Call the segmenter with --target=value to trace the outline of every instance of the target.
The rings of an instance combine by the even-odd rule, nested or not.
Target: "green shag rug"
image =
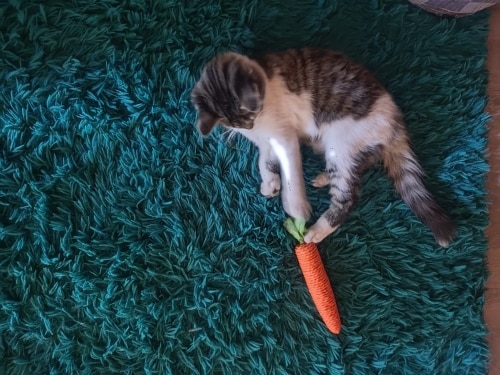
[[[488,223],[484,184],[486,171],[486,58],[487,12],[458,20],[439,18],[402,1],[233,0],[151,1],[129,0],[11,1],[0,1],[0,373],[23,374],[485,374],[488,360],[487,331],[482,317],[486,276],[484,230]],[[337,336],[329,333],[314,310],[293,252],[295,242],[281,226],[285,218],[279,198],[267,200],[258,193],[259,180],[255,149],[244,140],[224,141],[221,132],[203,141],[195,129],[195,114],[188,97],[204,63],[219,51],[232,50],[250,53],[308,45],[333,47],[366,64],[390,90],[403,108],[416,151],[428,173],[428,186],[457,222],[459,236],[449,249],[439,249],[432,236],[396,194],[381,168],[374,168],[365,176],[361,199],[346,224],[319,246],[336,293],[344,330]],[[328,204],[328,189],[308,191],[317,216]],[[306,178],[312,178],[322,163],[305,152]]]

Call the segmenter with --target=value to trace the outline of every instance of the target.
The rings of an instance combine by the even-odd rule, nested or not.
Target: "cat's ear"
[[[194,107],[197,111],[198,115],[197,126],[199,132],[204,136],[209,135],[217,123],[218,119],[212,112],[208,110],[207,101],[197,85],[193,90],[191,94],[191,100]]]
[[[211,114],[205,111],[201,110],[198,112],[198,116],[197,127],[200,133],[204,136],[205,136],[209,135],[217,123],[217,118]]]
[[[261,111],[263,103],[263,84],[262,79],[256,71],[252,69],[248,69],[240,75],[236,81],[236,90],[240,103],[240,109],[250,112],[256,113]]]

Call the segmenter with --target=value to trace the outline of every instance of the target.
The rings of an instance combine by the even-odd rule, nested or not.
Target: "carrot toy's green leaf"
[[[288,218],[284,223],[285,228],[293,237],[299,241],[299,243],[304,243],[305,225],[306,224],[304,220],[303,220]]]

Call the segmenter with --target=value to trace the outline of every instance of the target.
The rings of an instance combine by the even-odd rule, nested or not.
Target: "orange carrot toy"
[[[294,236],[300,243],[295,247],[295,252],[297,259],[313,301],[323,321],[329,330],[335,334],[339,334],[341,329],[341,322],[334,294],[327,274],[325,269],[318,249],[316,243],[304,243],[305,222],[296,220],[290,218],[285,221],[284,225],[288,232]]]

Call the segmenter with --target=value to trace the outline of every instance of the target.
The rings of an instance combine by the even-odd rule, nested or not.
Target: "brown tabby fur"
[[[237,53],[226,53],[217,56],[206,65],[201,77],[192,92],[192,101],[198,112],[198,128],[205,137],[219,123],[249,139],[259,147],[259,169],[262,177],[261,192],[266,196],[275,196],[281,191],[285,211],[294,218],[309,219],[311,210],[305,191],[300,150],[301,143],[308,145],[325,156],[326,170],[313,181],[313,185],[318,187],[330,185],[331,206],[308,230],[305,238],[306,242],[319,242],[336,229],[346,218],[356,201],[363,171],[376,161],[381,160],[396,189],[415,214],[431,229],[439,245],[447,246],[454,236],[454,225],[425,187],[422,178],[424,173],[410,145],[402,114],[389,94],[365,68],[342,55],[328,50],[308,48],[274,53],[253,60]]]

